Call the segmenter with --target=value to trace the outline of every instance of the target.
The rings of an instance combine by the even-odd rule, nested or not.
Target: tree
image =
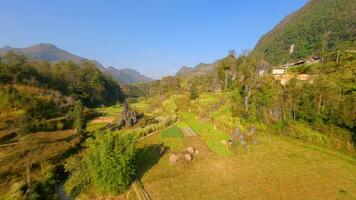
[[[135,144],[137,139],[135,134],[121,135],[115,135],[111,132],[100,132],[95,140],[89,142],[87,155],[86,153],[84,160],[88,168],[88,171],[92,179],[93,183],[98,189],[104,193],[108,193],[115,194],[126,190],[131,182],[135,171],[134,159],[135,155]]]
[[[198,90],[196,84],[193,83],[191,86],[190,91],[190,99],[193,100],[199,98]]]
[[[83,108],[83,107],[80,101],[77,101],[77,102],[74,107],[72,113],[74,120],[74,127],[77,133],[82,133],[84,125]]]

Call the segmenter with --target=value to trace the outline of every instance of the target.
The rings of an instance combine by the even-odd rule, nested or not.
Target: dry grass
[[[170,165],[168,161],[168,154],[165,155],[143,175],[142,180],[145,188],[153,199],[356,199],[356,163],[355,159],[337,152],[330,151],[291,139],[268,135],[260,136],[260,144],[252,147],[249,152],[239,149],[234,156],[228,158],[219,156],[212,152],[199,137],[184,137],[185,146],[193,146],[199,150],[199,155],[195,156],[193,162],[174,165]],[[151,137],[144,143],[153,144],[158,141],[158,137]]]
[[[32,173],[33,178],[37,178],[38,166],[42,163],[47,162],[51,162],[58,164],[64,160],[67,157],[80,141],[80,135],[75,134],[73,130],[65,130],[67,131],[45,132],[34,133],[28,136],[25,141],[21,140],[10,145],[2,145],[0,148],[0,174],[1,178],[0,187],[0,193],[6,191],[12,183],[20,180],[24,180],[24,174],[26,166],[26,163],[30,162],[32,166]]]

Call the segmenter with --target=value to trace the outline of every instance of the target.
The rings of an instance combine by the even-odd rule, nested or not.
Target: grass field
[[[95,108],[96,111],[100,113],[102,113],[105,115],[103,116],[110,117],[118,117],[122,111],[122,109],[121,105],[117,104],[118,105],[109,106],[105,107],[101,107]]]
[[[229,149],[227,145],[221,143],[222,140],[228,141],[230,136],[226,134],[219,131],[215,129],[214,128],[211,124],[207,123],[200,122],[193,113],[187,113],[183,112],[179,114],[182,116],[182,120],[183,120],[200,136],[212,151],[221,156],[230,156],[234,155],[232,151]]]
[[[173,126],[164,130],[160,133],[160,142],[162,142],[165,146],[169,147],[170,150],[176,152],[183,149],[182,137],[183,137],[181,132],[180,130],[177,126]]]
[[[119,121],[118,120],[122,111],[122,107],[119,105],[113,105],[115,106],[111,106],[98,108],[94,109],[102,115],[90,121],[86,124],[86,130],[89,132],[93,132],[99,129],[104,127],[108,124],[114,122],[115,120]]]
[[[182,134],[180,130],[177,126],[173,126],[173,127],[168,128],[162,131],[161,134],[161,138],[182,138]]]
[[[304,143],[290,138],[272,135],[263,135],[259,136],[260,144],[252,147],[249,151],[239,150],[235,155],[228,157],[223,157],[216,154],[205,142],[203,135],[182,138],[185,146],[192,146],[199,150],[199,155],[195,156],[193,162],[174,165],[169,164],[167,154],[160,158],[155,147],[159,142],[159,134],[140,142],[138,146],[142,158],[148,158],[142,160],[143,165],[137,169],[145,188],[152,199],[356,199],[356,159],[343,154]],[[135,199],[132,191],[129,199]]]

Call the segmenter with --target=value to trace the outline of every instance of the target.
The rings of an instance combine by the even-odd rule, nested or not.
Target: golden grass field
[[[192,162],[184,162],[172,165],[168,161],[169,152],[159,158],[156,151],[149,147],[159,144],[159,135],[155,135],[139,143],[139,151],[145,149],[146,161],[142,161],[143,166],[138,166],[138,174],[143,174],[141,180],[151,199],[356,199],[356,158],[304,143],[298,140],[270,134],[259,133],[260,144],[252,146],[249,151],[238,148],[233,150],[236,155],[229,157],[222,157],[211,151],[200,136],[184,137],[183,142],[185,146],[192,146],[199,151]],[[130,199],[137,199],[132,189],[128,195]]]

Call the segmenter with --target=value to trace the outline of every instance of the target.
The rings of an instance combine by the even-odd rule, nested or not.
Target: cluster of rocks
[[[121,118],[119,124],[121,126],[132,126],[137,123],[138,119],[137,115],[135,111],[129,107],[129,105],[125,102],[123,105],[123,110],[121,114]]]
[[[254,127],[250,127],[247,133],[245,134],[240,131],[236,128],[233,133],[228,142],[224,140],[221,140],[222,145],[223,144],[227,144],[231,145],[235,144],[240,145],[247,149],[249,149],[249,144],[259,144],[256,133],[256,128]]]
[[[169,163],[174,164],[179,162],[180,161],[184,161],[184,160],[189,162],[193,160],[193,155],[198,155],[199,153],[199,151],[190,146],[188,147],[187,147],[185,152],[181,153],[171,153],[169,157]]]

